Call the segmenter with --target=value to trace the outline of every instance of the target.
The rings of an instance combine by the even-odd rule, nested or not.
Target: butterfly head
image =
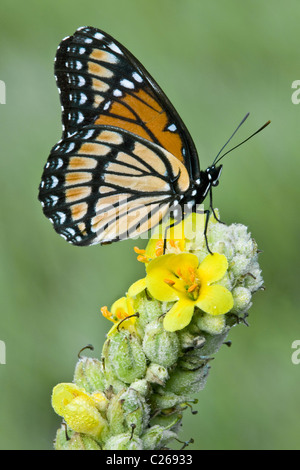
[[[219,180],[221,173],[222,169],[222,165],[215,166],[214,164],[210,166],[204,171],[200,171],[200,178],[194,181],[192,186],[191,191],[187,196],[190,201],[190,204],[197,205],[202,203],[211,189],[219,184]]]
[[[220,166],[211,165],[213,166],[208,167],[206,171],[208,182],[209,182],[211,186],[216,186],[219,184],[219,180],[222,170],[223,165],[218,165]]]

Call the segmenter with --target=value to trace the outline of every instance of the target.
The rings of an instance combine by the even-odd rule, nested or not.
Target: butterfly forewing
[[[61,42],[57,52],[55,64],[55,73],[60,94],[62,107],[63,137],[69,136],[84,126],[92,124],[115,126],[129,131],[163,147],[184,163],[192,179],[197,179],[200,173],[197,153],[192,140],[184,124],[176,111],[160,88],[151,76],[132,54],[123,46],[110,36],[95,28],[85,27],[77,30],[74,35],[67,38]]]
[[[52,222],[56,231],[73,244],[84,245],[114,241],[140,235],[155,227],[168,212],[175,200],[180,201],[190,186],[190,178],[184,165],[175,157],[163,148],[129,132],[112,126],[95,125],[85,127],[60,142],[52,149],[43,173],[39,196],[45,214]]]
[[[193,195],[194,181],[199,181],[200,172],[198,158],[194,144],[183,122],[166,96],[148,72],[128,50],[110,36],[96,28],[84,27],[78,29],[73,35],[64,39],[58,48],[55,63],[55,72],[62,108],[63,135],[61,141],[52,149],[42,176],[39,195],[45,215],[50,219],[56,231],[68,241],[77,245],[85,245],[115,241],[140,235],[154,228],[176,204],[183,205],[189,194]]]

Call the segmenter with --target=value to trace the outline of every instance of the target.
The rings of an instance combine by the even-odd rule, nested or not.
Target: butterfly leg
[[[165,254],[167,239],[167,231],[182,222],[182,221],[183,220],[179,219],[175,221],[171,224],[165,228],[164,241],[163,254]]]
[[[204,230],[204,234],[206,245],[208,251],[211,255],[213,254],[209,247],[207,237],[207,233],[208,225],[210,214],[210,210],[208,209],[204,211],[204,214],[206,214],[205,226]]]
[[[215,211],[213,207],[212,189],[212,187],[210,187],[210,188],[210,208],[213,214],[215,219],[220,223],[225,224],[225,223],[220,220]]]

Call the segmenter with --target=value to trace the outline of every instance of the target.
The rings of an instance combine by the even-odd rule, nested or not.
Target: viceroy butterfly
[[[82,27],[61,42],[58,48],[55,60],[55,75],[61,99],[63,131],[62,139],[53,147],[44,169],[39,189],[39,197],[45,214],[53,224],[55,230],[69,242],[79,246],[108,243],[135,236],[153,229],[171,211],[176,216],[176,206],[182,208],[188,206],[192,212],[210,193],[210,207],[212,211],[212,188],[218,184],[223,165],[216,165],[224,155],[218,156],[248,116],[248,113],[206,171],[201,171],[195,145],[185,125],[165,94],[139,61],[121,44],[104,32],[92,27]],[[265,127],[268,123],[234,148],[240,145]]]

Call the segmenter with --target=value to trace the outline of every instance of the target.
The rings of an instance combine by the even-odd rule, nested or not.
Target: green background
[[[139,58],[165,91],[189,128],[198,149],[202,168],[206,168],[244,115],[250,110],[251,115],[234,142],[240,141],[269,119],[273,122],[265,131],[226,158],[220,185],[214,192],[215,203],[226,223],[239,222],[247,225],[263,251],[260,258],[267,290],[255,294],[250,314],[250,329],[240,325],[231,332],[232,348],[224,346],[216,356],[206,388],[198,395],[197,416],[186,411],[181,439],[195,438],[191,449],[299,449],[299,386],[300,366],[292,363],[292,342],[300,338],[298,271],[299,263],[299,181],[300,107],[291,102],[292,82],[300,79],[299,25],[300,1],[178,0],[12,1],[2,0],[0,10],[0,79],[6,83],[6,104],[0,106],[1,188],[1,293],[0,338],[6,345],[7,363],[0,366],[0,449],[51,449],[55,432],[61,421],[50,406],[51,389],[56,383],[71,381],[78,351],[89,342],[95,346],[95,355],[100,356],[105,335],[111,324],[101,317],[100,306],[110,304],[123,294],[131,283],[145,274],[143,265],[137,262],[132,240],[101,247],[76,248],[68,244],[56,234],[42,212],[37,196],[41,173],[51,147],[60,139],[61,130],[59,101],[53,73],[53,61],[59,41],[83,25],[95,26],[114,36]]]

